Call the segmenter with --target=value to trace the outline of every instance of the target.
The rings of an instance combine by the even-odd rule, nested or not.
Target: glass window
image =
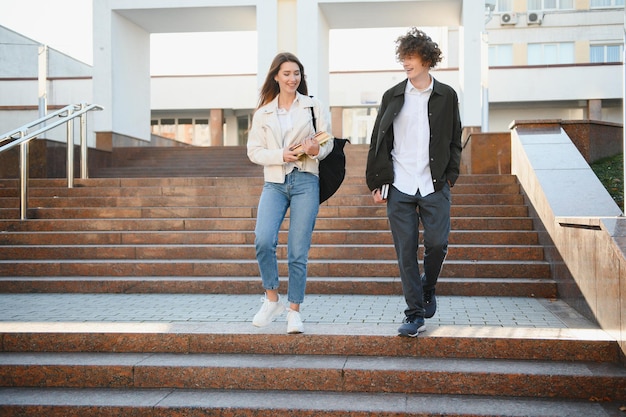
[[[593,63],[620,62],[622,62],[622,45],[592,45],[590,48],[590,62]]]
[[[243,116],[238,116],[237,119],[238,142],[238,145],[247,145],[247,140],[248,132],[250,125],[250,116],[247,115]]]
[[[553,43],[549,44],[528,44],[528,65],[539,65],[562,64],[570,64],[574,62],[574,43]]]
[[[590,62],[593,63],[600,63],[605,62],[604,59],[604,46],[598,45],[592,45],[590,48]]]
[[[377,108],[373,107],[359,107],[357,108],[344,108],[342,114],[342,136],[349,139],[354,144],[365,144],[369,143],[377,113]]]
[[[606,62],[622,62],[621,51],[622,53],[623,47],[620,45],[607,45],[606,48]]]
[[[194,137],[193,144],[197,146],[210,146],[210,132],[209,123],[208,119],[196,119],[194,123]]]
[[[188,144],[192,144],[193,140],[193,123],[191,118],[183,118],[178,119],[177,129],[176,140]]]
[[[600,8],[615,7],[624,6],[624,0],[591,0],[590,7],[591,8]]]
[[[508,12],[513,11],[513,1],[511,0],[497,0],[496,6],[496,10],[499,12]]]
[[[489,67],[502,66],[509,66],[513,65],[513,50],[512,45],[489,45]]]
[[[527,0],[527,10],[549,10],[570,9],[574,8],[573,0]]]
[[[159,132],[160,130],[159,121],[155,119],[151,119],[150,128],[151,135],[152,134],[157,135],[161,134]]]
[[[176,126],[175,119],[161,119],[160,137],[161,136],[171,139],[176,139]]]

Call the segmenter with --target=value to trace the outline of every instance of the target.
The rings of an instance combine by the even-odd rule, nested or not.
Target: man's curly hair
[[[436,42],[435,42],[424,32],[414,27],[413,27],[404,35],[397,38],[396,43],[396,58],[400,61],[409,56],[419,56],[424,64],[428,64],[430,68],[435,67],[442,59],[442,53]]]

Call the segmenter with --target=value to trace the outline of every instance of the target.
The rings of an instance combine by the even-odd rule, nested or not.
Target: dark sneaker
[[[431,289],[423,289],[423,297],[425,312],[425,318],[431,318],[435,315],[437,306],[436,304],[435,287]],[[424,284],[426,276],[422,275],[422,283]]]
[[[435,288],[431,288],[433,289],[423,291],[425,314],[425,318],[431,318],[435,315],[437,306],[436,303]]]
[[[418,317],[407,317],[403,320],[403,324],[398,328],[398,332],[400,336],[407,337],[417,337],[420,332],[424,332],[426,329],[424,318]]]

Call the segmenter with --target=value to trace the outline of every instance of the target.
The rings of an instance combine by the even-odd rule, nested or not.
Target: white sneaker
[[[268,325],[278,316],[283,313],[285,309],[284,305],[280,301],[272,302],[267,299],[267,297],[263,297],[263,305],[253,318],[252,324],[257,327],[264,327]]]
[[[303,333],[304,328],[300,313],[297,311],[289,310],[287,317],[288,326],[287,327],[287,332],[290,334],[294,334]]]

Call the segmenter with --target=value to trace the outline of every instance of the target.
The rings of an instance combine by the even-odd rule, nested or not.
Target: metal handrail
[[[103,110],[102,106],[95,104],[83,104],[69,105],[59,110],[4,134],[0,138],[0,153],[20,145],[19,169],[20,173],[20,219],[24,221],[27,217],[28,199],[28,179],[29,143],[43,133],[62,125],[66,123],[67,149],[67,180],[68,188],[73,188],[74,178],[74,154],[73,121],[76,117],[80,117],[80,145],[81,149],[80,158],[81,178],[86,179],[88,175],[87,156],[86,113],[93,110]],[[49,124],[45,123],[55,118],[63,118]],[[43,124],[45,125],[31,132],[29,130]]]

